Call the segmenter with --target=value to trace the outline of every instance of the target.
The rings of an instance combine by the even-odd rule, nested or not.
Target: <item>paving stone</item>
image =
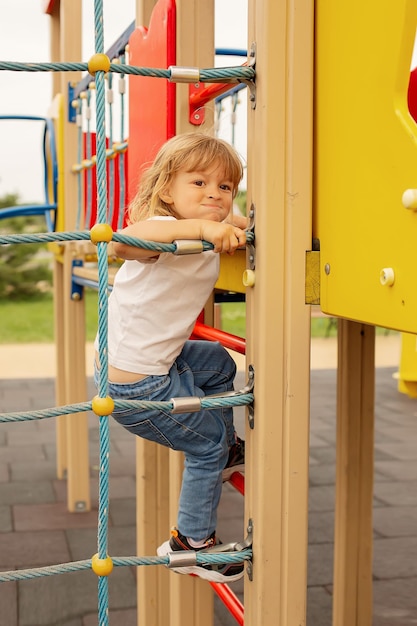
[[[375,484],[374,492],[375,496],[379,501],[392,506],[417,506],[417,482],[410,481],[405,483],[395,482],[383,482]]]
[[[311,486],[326,485],[334,485],[336,477],[335,465],[333,463],[329,464],[321,464],[317,463],[310,465],[309,474],[309,481]]]
[[[11,569],[15,567],[24,568],[29,564],[33,567],[65,562],[69,560],[69,554],[65,535],[63,531],[40,531],[35,534],[30,532],[12,533],[0,533],[0,567]]]
[[[3,482],[8,482],[10,477],[9,474],[9,465],[6,463],[0,463],[0,483]]]
[[[309,544],[326,543],[330,543],[334,541],[334,514],[332,510],[324,513],[310,512],[309,515],[309,521],[308,530]]]
[[[376,470],[380,472],[381,474],[400,482],[409,481],[415,481],[417,484],[417,463],[413,461],[376,461],[375,466]]]
[[[410,626],[416,624],[417,608],[417,578],[382,580],[374,581],[373,589],[374,601],[374,605],[373,626]]]
[[[24,482],[2,483],[0,485],[0,502],[3,504],[21,504],[53,502],[55,499],[51,483],[44,481],[42,482]]]
[[[56,452],[55,437],[56,419],[0,424],[0,567],[4,569],[90,558],[97,550],[97,524],[84,528],[86,518],[97,513],[66,514],[66,480],[56,480],[55,465]],[[417,473],[415,436],[417,425],[416,402],[398,393],[396,381],[391,377],[396,368],[384,368],[376,371],[375,471],[374,526],[377,537],[374,544],[375,606],[374,626],[416,626],[417,555],[416,541]],[[309,497],[308,626],[330,626],[332,598],[330,592],[333,579],[333,538],[336,412],[336,370],[331,370],[312,371],[310,492]],[[92,626],[97,624],[97,578],[90,571],[6,584],[19,590],[19,622],[17,622],[16,595],[9,594],[7,606],[0,598],[0,626]],[[112,556],[136,554],[135,473],[135,438],[110,418],[111,458],[109,552]],[[0,410],[32,410],[55,405],[53,379],[0,382]],[[117,592],[110,610],[112,626],[136,626],[136,598],[134,568],[115,568],[109,582],[111,595]],[[225,541],[234,541],[246,535],[243,499],[229,484],[225,484],[219,510],[218,534]],[[97,417],[88,412],[92,500],[97,505],[99,435]],[[228,626],[236,622],[215,599],[215,626]],[[239,435],[244,435],[245,420],[244,409],[238,409],[235,413]],[[22,530],[11,532],[10,505],[17,511],[16,522]],[[232,585],[239,597],[243,596],[243,579]],[[2,556],[19,560],[16,565],[2,563]],[[89,378],[88,399],[97,393]],[[46,528],[28,533],[24,528],[42,528],[44,518]],[[11,480],[12,490],[1,491]],[[75,584],[78,592],[72,593]]]
[[[109,485],[110,497],[110,501],[115,500],[136,497],[135,477],[133,476],[111,476]],[[66,480],[54,480],[52,484],[56,500],[62,502],[66,502],[67,498],[67,484]],[[90,481],[90,489],[92,506],[97,507],[99,494],[99,480],[96,472],[92,470],[93,475]]]
[[[17,601],[17,583],[13,582],[0,583],[0,626],[18,626]]]
[[[374,574],[377,579],[404,578],[417,577],[417,536],[412,537],[377,539],[374,542]]]
[[[56,464],[50,461],[44,459],[38,461],[35,463],[28,462],[24,460],[14,461],[9,464],[10,466],[11,480],[16,482],[27,481],[33,482],[42,481],[50,481],[56,479],[57,473]]]
[[[43,445],[38,444],[36,445],[28,445],[22,446],[18,445],[14,446],[7,446],[2,449],[1,454],[1,458],[3,463],[7,462],[11,462],[21,460],[30,460],[34,463],[39,460],[43,460],[46,458]]]
[[[110,460],[110,476],[130,476],[135,479],[136,475],[136,462],[134,457],[127,463],[125,458],[122,456],[112,456]],[[98,465],[92,465],[92,469],[96,472],[98,471]]]
[[[379,439],[384,439],[388,442],[407,442],[405,443],[413,442],[417,443],[417,419],[416,417],[414,426],[404,425],[400,423],[395,425],[396,426],[391,425],[388,427],[378,429],[378,434],[383,436]]]
[[[333,543],[309,544],[308,553],[308,586],[318,586],[331,585],[333,581]]]
[[[322,437],[322,433],[325,431],[322,431],[318,434],[310,433],[309,440],[310,448],[320,447],[324,447],[329,444],[328,443],[324,437]]]
[[[76,561],[89,558],[97,552],[97,528],[92,529],[68,529],[66,532],[67,539],[72,559]],[[111,556],[132,556],[136,555],[136,532],[135,527],[110,527],[108,534],[108,551]],[[146,557],[152,555],[142,555]]]
[[[413,507],[403,507],[398,506],[394,507],[379,507],[374,509],[373,514],[373,525],[375,530],[379,535],[388,537],[411,536],[416,535],[417,523],[417,506]]]
[[[66,624],[71,620],[77,619],[80,615],[97,613],[98,600],[97,585],[97,576],[90,571],[81,571],[49,577],[44,577],[19,583],[19,604],[20,626],[45,626]],[[136,594],[134,580],[129,568],[120,567],[113,570],[109,584],[109,603],[110,611],[114,610],[134,607],[136,603]]]
[[[136,609],[128,609],[124,610],[111,610],[109,614],[109,619],[111,626],[137,626],[137,613]],[[98,620],[98,614],[96,613],[84,617],[82,622],[82,626],[97,626]]]
[[[136,522],[136,503],[135,499],[131,498],[132,499],[125,498],[127,499],[118,499],[116,503],[111,503],[109,510],[109,516],[113,526],[135,526]]]
[[[379,444],[376,446],[376,450],[387,454],[394,459],[405,460],[413,460],[417,461],[417,438],[405,442],[393,443],[389,443]],[[376,458],[381,459],[376,454]]]
[[[335,504],[335,487],[332,485],[321,485],[319,486],[314,486],[310,487],[309,492],[309,510],[321,512],[326,511],[333,511]]]
[[[307,626],[332,626],[332,596],[325,587],[309,587],[307,595]]]
[[[135,437],[131,436],[132,441],[123,439],[119,440],[113,439],[114,450],[119,454],[125,459],[135,464],[136,452],[136,444]]]
[[[4,505],[0,505],[0,532],[10,532],[13,530],[12,523],[11,507]]]
[[[53,443],[55,446],[56,437],[56,433],[52,430],[36,430],[32,432],[23,432],[17,431],[8,433],[8,442],[10,446],[42,444],[47,443]]]
[[[32,531],[52,529],[56,530],[60,529],[93,527],[97,528],[97,509],[88,512],[72,513],[68,511],[66,504],[59,502],[58,503],[26,505],[15,505],[13,508],[14,523],[16,531]]]
[[[230,612],[225,606],[219,597],[216,594],[214,597],[214,605],[213,626],[236,626],[237,622]]]

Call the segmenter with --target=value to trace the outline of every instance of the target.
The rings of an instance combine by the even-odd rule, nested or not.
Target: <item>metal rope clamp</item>
[[[171,411],[172,414],[199,412],[201,409],[201,398],[196,396],[192,396],[188,397],[180,397],[172,398],[173,407]]]
[[[174,240],[173,243],[177,247],[173,253],[175,255],[181,255],[198,254],[203,252],[203,240],[186,240],[180,239],[182,240]]]
[[[169,552],[167,555],[169,560],[167,566],[168,568],[193,566],[197,564],[197,558],[196,551],[189,550],[185,551]]]

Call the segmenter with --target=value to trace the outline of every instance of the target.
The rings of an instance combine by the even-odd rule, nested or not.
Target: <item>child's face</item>
[[[233,183],[225,177],[223,170],[220,166],[215,164],[210,170],[189,172],[181,171],[175,174],[167,190],[161,195],[161,199],[171,206],[176,215],[180,219],[205,219],[220,222],[226,218],[232,209],[233,203]]]

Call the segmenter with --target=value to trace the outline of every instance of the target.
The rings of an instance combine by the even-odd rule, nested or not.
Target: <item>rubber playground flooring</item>
[[[98,474],[98,431],[96,419],[92,414],[89,419],[91,483],[93,510],[87,513],[69,514],[66,509],[66,482],[55,477],[55,425],[53,419],[0,425],[0,570],[20,569],[89,558],[96,550]],[[410,626],[417,624],[417,401],[398,393],[395,378],[399,355],[399,343],[388,336],[383,348],[377,345],[375,445],[374,530],[374,611],[373,626]],[[311,397],[308,594],[308,626],[331,626],[335,465],[336,374],[334,341],[326,340],[323,348],[315,341],[312,350]],[[0,584],[0,626],[92,626],[97,624],[97,578],[89,570],[25,581]],[[113,422],[110,431],[110,503],[109,554],[134,555],[136,550],[135,505],[135,439]],[[42,355],[35,345],[12,351],[20,365],[21,377],[14,377],[7,346],[0,346],[0,412],[45,408],[54,405],[54,391],[53,350]],[[110,625],[136,626],[136,585],[134,568],[115,568],[110,579]],[[226,483],[220,508],[218,533],[223,541],[241,540],[245,533],[243,498]],[[214,626],[231,626],[237,624],[216,597]],[[244,428],[243,408],[236,411],[237,429],[242,436]],[[241,597],[243,585],[240,581],[232,586]],[[240,370],[237,385],[244,385],[244,373]],[[89,395],[95,392],[89,376]],[[43,359],[48,366],[42,371]]]

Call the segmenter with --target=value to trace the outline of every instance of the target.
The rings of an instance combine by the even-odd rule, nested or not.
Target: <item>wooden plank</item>
[[[333,626],[372,626],[372,550],[373,458],[375,365],[374,359],[375,327],[340,319],[338,337],[338,379],[337,414],[335,540],[334,559]]]

